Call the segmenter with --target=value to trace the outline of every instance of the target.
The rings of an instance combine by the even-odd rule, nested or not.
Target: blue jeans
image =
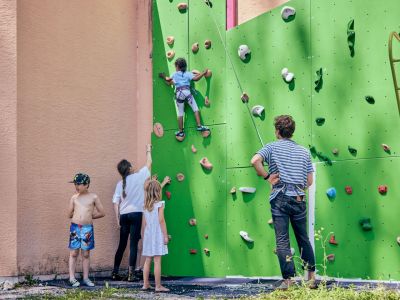
[[[279,193],[270,203],[274,225],[276,239],[277,253],[283,279],[287,279],[295,276],[296,272],[290,248],[289,231],[289,220],[293,228],[303,263],[303,267],[310,271],[315,271],[315,260],[314,253],[309,240],[307,232],[307,209],[306,202],[302,200],[300,201],[296,200],[296,198]]]

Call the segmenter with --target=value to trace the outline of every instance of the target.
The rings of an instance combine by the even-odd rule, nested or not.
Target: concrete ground
[[[280,282],[279,280],[246,278],[194,278],[187,277],[183,278],[167,278],[163,280],[163,284],[171,290],[169,293],[156,293],[154,291],[141,291],[141,282],[136,282],[130,283],[123,281],[113,281],[108,278],[95,279],[96,287],[92,288],[84,287],[78,289],[90,291],[100,290],[107,286],[113,288],[121,288],[120,292],[115,292],[115,298],[155,299],[195,299],[199,298],[204,299],[231,299],[249,296],[254,296],[272,292]],[[43,281],[33,286],[21,286],[9,291],[0,291],[0,299],[19,299],[36,297],[36,299],[42,298],[44,294],[49,294],[54,296],[63,295],[71,289],[66,280],[52,280],[50,281]],[[354,285],[361,290],[371,289],[379,285],[383,285],[390,289],[399,289],[399,283],[357,282],[336,282],[332,281],[327,284],[332,285],[336,284],[342,287]]]

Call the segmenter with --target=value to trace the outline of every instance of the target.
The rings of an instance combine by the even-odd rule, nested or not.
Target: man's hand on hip
[[[278,184],[280,180],[279,175],[279,173],[274,173],[269,175],[271,176],[268,178],[269,184],[270,182],[273,186],[274,185]]]

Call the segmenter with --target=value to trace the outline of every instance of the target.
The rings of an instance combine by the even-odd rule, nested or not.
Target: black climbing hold
[[[365,96],[365,100],[370,104],[374,104],[375,103],[375,99],[371,96]]]
[[[347,26],[347,38],[348,46],[350,50],[350,53],[353,58],[354,54],[355,38],[354,23],[354,19],[350,20]]]
[[[316,118],[316,123],[318,126],[322,126],[325,122],[325,118],[319,117],[321,118]]]
[[[348,146],[348,148],[349,152],[353,155],[356,155],[357,153],[357,149],[354,148],[350,146]]]
[[[372,226],[370,218],[364,218],[360,220],[359,223],[361,225],[363,230],[366,231],[370,231],[372,230]]]
[[[323,74],[322,72],[322,68],[320,68],[320,69],[316,71],[317,76],[317,80],[315,82],[315,91],[319,92],[322,87],[323,83],[322,74]]]

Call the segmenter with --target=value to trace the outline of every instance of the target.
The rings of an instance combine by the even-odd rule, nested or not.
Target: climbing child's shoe
[[[201,132],[205,131],[209,131],[209,128],[206,126],[200,125],[202,126],[197,126],[196,130]]]
[[[69,283],[71,286],[72,287],[79,287],[80,285],[79,281],[74,278],[75,279],[71,279],[70,278]]]

